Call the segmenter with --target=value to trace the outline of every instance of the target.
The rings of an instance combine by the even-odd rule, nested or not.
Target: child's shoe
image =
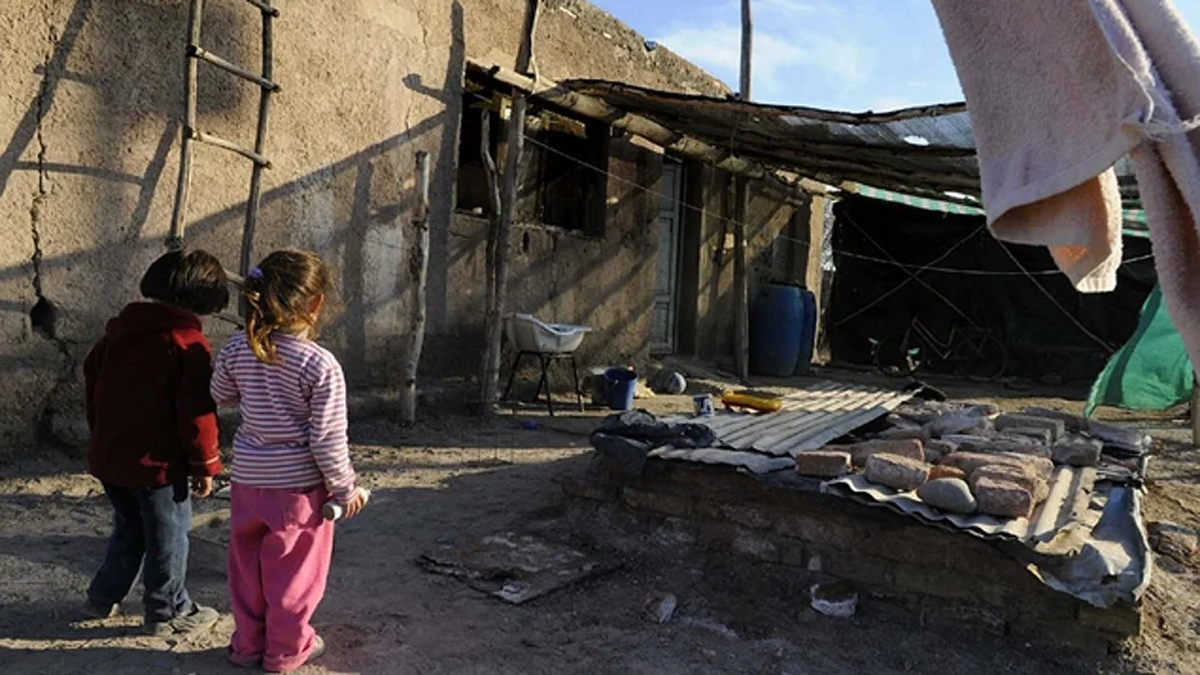
[[[158,637],[168,637],[174,634],[187,634],[199,632],[211,628],[219,619],[219,613],[214,609],[194,604],[191,612],[177,616],[167,621],[148,622],[143,624],[143,630],[146,634]]]
[[[308,656],[302,665],[309,665],[324,655],[326,651],[326,645],[324,640],[319,635],[315,635],[313,641],[313,646]],[[265,669],[265,672],[272,673],[282,673],[288,671]]]

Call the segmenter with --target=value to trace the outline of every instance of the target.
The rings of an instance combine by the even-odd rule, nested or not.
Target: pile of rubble
[[[800,453],[795,457],[797,473],[812,477],[835,478],[860,471],[870,483],[886,486],[902,493],[913,492],[921,502],[949,513],[990,515],[1002,518],[1029,518],[1037,506],[1047,498],[1056,466],[1097,467],[1103,452],[1133,458],[1144,453],[1148,438],[1138,432],[1055,411],[1031,409],[1021,414],[1002,414],[992,405],[964,405],[922,401],[905,404],[888,417],[888,427],[860,442],[844,445],[828,445],[820,450]]]

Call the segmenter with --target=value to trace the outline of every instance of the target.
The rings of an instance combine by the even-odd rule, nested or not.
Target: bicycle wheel
[[[875,366],[882,374],[894,377],[908,377],[918,370],[922,366],[921,352],[920,348],[912,346],[912,339],[910,335],[899,337],[885,338],[878,343],[875,353]]]
[[[992,381],[1002,376],[1007,368],[1008,355],[1002,342],[993,335],[988,334],[979,339],[964,338],[958,345],[956,359],[961,374],[972,381]]]

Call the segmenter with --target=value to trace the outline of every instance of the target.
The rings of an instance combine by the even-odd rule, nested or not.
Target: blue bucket
[[[618,411],[626,411],[632,409],[638,379],[635,372],[624,368],[610,368],[604,372],[604,378],[608,385],[608,405],[610,409]]]

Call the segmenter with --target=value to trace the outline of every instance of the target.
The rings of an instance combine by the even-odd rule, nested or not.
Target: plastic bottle
[[[324,504],[322,508],[322,515],[327,520],[336,521],[342,518],[345,510],[343,506],[334,501],[329,501]],[[365,507],[370,498],[370,490],[365,488],[361,488],[363,495],[363,506]]]

